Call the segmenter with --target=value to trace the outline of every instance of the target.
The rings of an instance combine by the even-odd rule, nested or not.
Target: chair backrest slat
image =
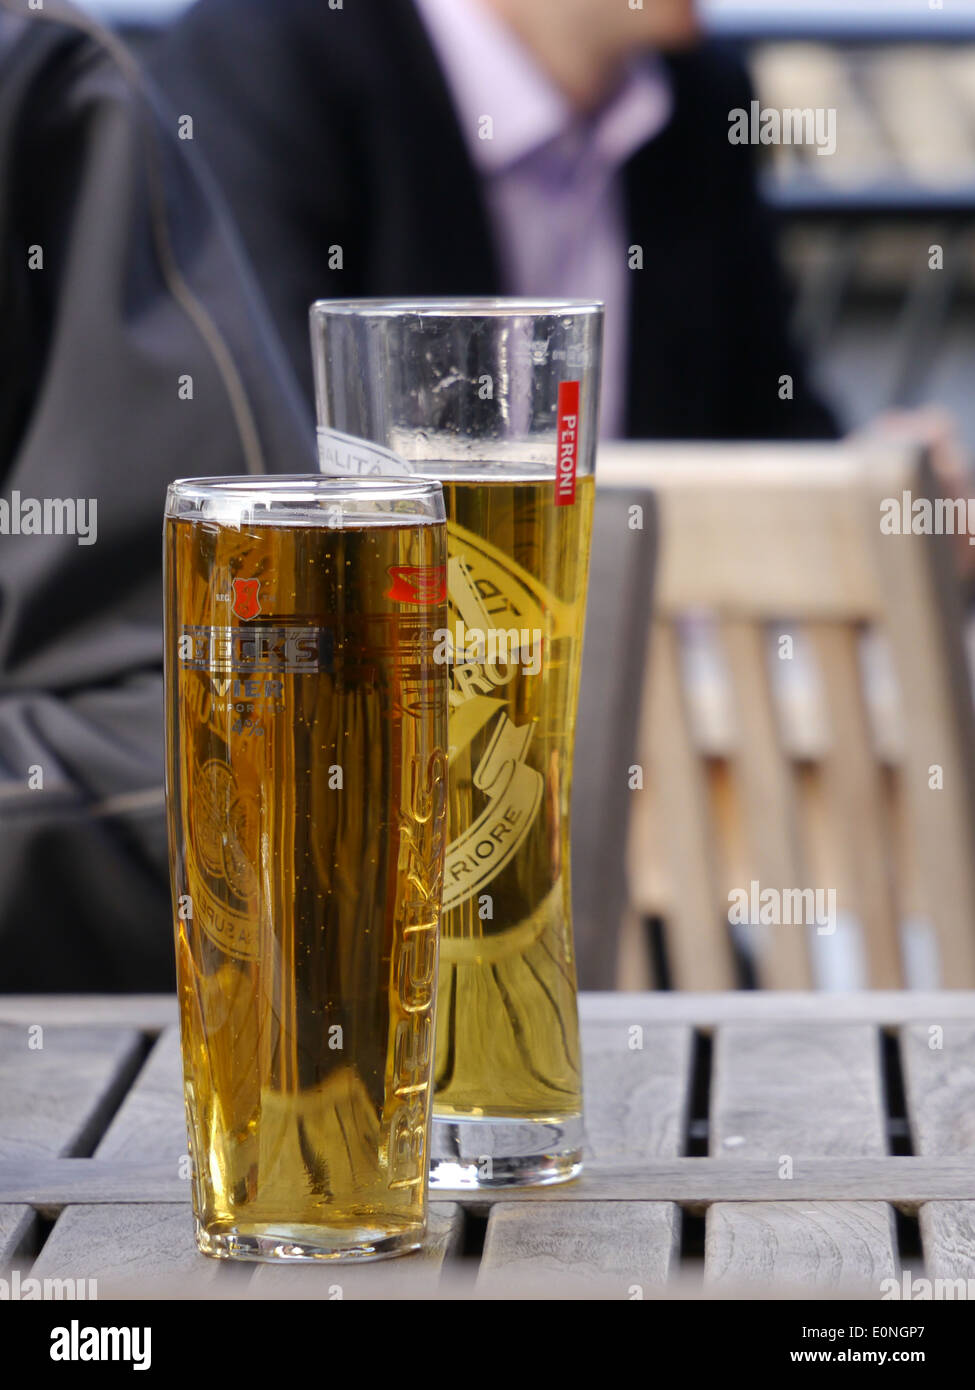
[[[765,628],[741,618],[724,618],[719,631],[731,680],[739,737],[733,759],[734,771],[741,793],[750,861],[761,889],[773,889],[782,895],[807,886],[802,862],[792,775],[782,747],[767,659]],[[757,939],[758,968],[763,984],[770,988],[793,989],[809,988],[812,982],[806,930],[803,924],[782,924],[768,929],[752,922],[752,933]],[[749,894],[751,881],[736,886]]]
[[[856,914],[862,933],[869,985],[878,988],[900,988],[904,983],[893,889],[893,827],[888,824],[882,771],[874,755],[859,663],[858,632],[851,624],[813,624],[810,633],[817,658],[830,725],[829,745],[821,761],[828,824],[835,833],[836,863],[841,886],[836,898]]]
[[[737,977],[735,944],[727,917],[729,887],[835,890],[842,928],[833,947],[810,924],[747,930],[756,980],[765,987],[803,988],[812,983],[836,984],[836,961],[876,988],[909,984],[906,919],[921,915],[937,945],[943,986],[975,987],[975,722],[948,537],[886,534],[881,528],[881,500],[933,497],[931,474],[919,450],[907,444],[858,441],[836,446],[605,446],[596,475],[616,492],[650,488],[657,497],[660,538],[650,672],[641,732],[646,790],[630,804],[630,899],[638,912],[663,915],[670,973],[678,988],[727,988]],[[702,663],[681,660],[682,632],[709,614],[725,679],[715,682]],[[768,657],[771,624],[803,641],[804,660],[791,669]]]
[[[938,942],[944,987],[975,986],[975,729],[970,678],[962,642],[963,618],[957,584],[952,571],[951,538],[936,534],[883,534],[872,532],[878,570],[889,607],[888,633],[901,694],[905,735],[902,770],[908,814],[917,849],[919,877],[924,887],[925,911],[932,920]],[[874,500],[910,494],[915,499],[931,502],[936,492],[929,467],[901,459],[893,478],[882,457],[871,454],[866,461]]]
[[[672,623],[655,622],[651,650],[651,696],[648,703],[649,727],[644,746],[648,751],[649,777],[642,795],[654,795],[658,798],[662,854],[669,868],[674,889],[669,902],[667,944],[672,982],[676,988],[707,990],[729,989],[736,984],[735,962],[727,927],[720,914],[721,895],[715,871],[715,854],[708,813],[706,774],[693,740],[682,679],[679,635]],[[637,874],[645,845],[631,839],[631,862]]]
[[[619,489],[608,486],[596,491],[587,608],[573,766],[571,874],[577,969],[580,986],[589,989],[610,989],[616,986],[620,930],[627,904],[626,845],[634,794],[628,786],[628,769],[637,761],[639,715],[650,626],[656,544],[655,502],[651,492],[638,486]],[[630,508],[642,508],[636,518]]]

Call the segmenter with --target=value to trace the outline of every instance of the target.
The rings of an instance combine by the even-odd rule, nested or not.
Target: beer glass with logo
[[[441,488],[424,480],[337,480],[282,476],[184,480],[169,487],[165,524],[167,791],[182,1049],[197,1243],[210,1256],[266,1260],[373,1258],[417,1248],[425,1229],[434,1008],[446,811],[447,668],[435,659],[435,633],[446,621],[446,542]]]
[[[437,301],[322,301],[311,307],[321,466],[324,473],[364,479],[390,470],[442,480],[447,510],[449,620],[442,647],[450,672],[448,823],[437,1016],[432,1182],[452,1188],[544,1183],[571,1178],[581,1169],[582,1121],[580,1058],[570,896],[569,819],[573,743],[593,507],[603,306],[591,302]]]

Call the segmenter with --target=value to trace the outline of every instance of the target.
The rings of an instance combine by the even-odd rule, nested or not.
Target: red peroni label
[[[579,381],[565,381],[559,384],[557,424],[557,466],[555,492],[555,505],[573,505],[575,500],[579,429],[579,405],[580,385]]]
[[[393,582],[384,596],[394,601],[411,603],[427,606],[443,601],[447,595],[447,566],[416,566],[398,565],[389,567],[388,572]]]

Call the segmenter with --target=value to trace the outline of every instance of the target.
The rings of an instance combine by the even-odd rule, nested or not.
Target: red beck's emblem
[[[234,600],[232,607],[233,613],[242,620],[247,620],[257,615],[261,610],[259,595],[260,579],[233,579]]]
[[[446,599],[447,589],[446,566],[391,566],[388,571],[393,581],[391,587],[384,596],[396,602],[405,602],[428,606]]]

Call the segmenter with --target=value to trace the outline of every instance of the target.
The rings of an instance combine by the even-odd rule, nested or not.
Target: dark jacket
[[[171,120],[159,113],[126,56],[79,16],[59,23],[51,13],[0,0],[0,499],[92,498],[97,505],[95,543],[82,545],[75,534],[0,534],[0,990],[164,989],[173,983],[173,946],[163,804],[161,537],[165,487],[173,477],[313,468],[313,425],[213,190],[190,169]],[[192,399],[180,399],[180,378],[192,377]]]
[[[155,72],[181,114],[193,116],[194,135],[230,201],[296,372],[312,397],[306,309],[316,296],[500,294],[502,286],[481,191],[438,63],[412,0],[356,0],[334,10],[322,0],[200,0],[172,29],[155,56]],[[634,271],[627,433],[646,438],[785,438],[831,435],[835,427],[811,389],[786,329],[787,310],[767,212],[757,197],[752,150],[728,143],[728,111],[749,105],[751,90],[739,61],[712,46],[669,59],[676,105],[668,127],[633,156],[625,171],[629,217],[628,244],[643,247],[644,269]],[[779,379],[794,377],[794,400],[779,399]],[[343,269],[328,267],[333,247],[341,247]]]

